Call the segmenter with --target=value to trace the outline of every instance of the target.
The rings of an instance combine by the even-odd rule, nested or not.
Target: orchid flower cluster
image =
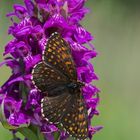
[[[94,71],[93,66],[90,61],[90,60],[98,55],[93,45],[89,42],[93,40],[93,36],[80,24],[80,22],[90,10],[84,7],[86,0],[24,0],[25,6],[17,4],[13,5],[15,11],[6,15],[11,18],[12,24],[9,28],[8,33],[13,36],[13,39],[5,46],[5,50],[3,54],[5,56],[5,60],[0,64],[1,67],[4,64],[10,68],[12,72],[9,78],[0,88],[0,120],[4,127],[12,131],[15,140],[20,139],[16,137],[16,132],[22,133],[25,137],[25,139],[32,140],[42,140],[46,139],[51,140],[58,139],[63,140],[68,138],[69,136],[67,133],[59,129],[56,125],[50,124],[45,122],[41,116],[41,108],[40,104],[42,96],[39,92],[34,86],[31,80],[32,75],[31,74],[32,69],[40,60],[41,62],[42,52],[47,41],[51,33],[55,31],[59,32],[63,37],[70,45],[72,51],[72,55],[75,62],[78,76],[78,79],[85,83],[85,86],[82,90],[87,107],[88,111],[89,127],[89,138],[92,139],[93,134],[103,127],[97,126],[91,127],[91,120],[94,115],[98,115],[99,113],[97,109],[97,106],[99,102],[99,89],[90,83],[94,80],[98,80],[98,78]],[[14,17],[18,17],[18,21],[14,21]],[[90,49],[85,46],[87,44],[90,48]]]

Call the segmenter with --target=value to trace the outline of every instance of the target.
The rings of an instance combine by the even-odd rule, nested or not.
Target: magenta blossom
[[[13,129],[22,133],[28,138],[28,134],[27,136],[22,129],[23,128],[27,130],[30,129],[32,135],[38,140],[41,137],[37,136],[35,137],[35,128],[38,133],[44,134],[43,136],[50,140],[52,140],[58,137],[62,140],[66,139],[70,136],[61,130],[55,125],[46,123],[41,116],[41,102],[42,96],[38,90],[34,86],[31,80],[31,72],[34,66],[41,60],[42,56],[42,52],[49,36],[55,31],[59,32],[62,36],[70,45],[72,51],[72,55],[75,62],[78,76],[78,79],[85,83],[85,86],[82,91],[86,102],[88,111],[89,119],[90,124],[92,119],[94,115],[98,115],[97,106],[99,102],[99,89],[90,83],[94,80],[98,80],[98,78],[94,71],[93,66],[90,61],[93,58],[97,56],[97,52],[95,51],[94,47],[90,45],[91,49],[86,48],[84,44],[90,44],[89,42],[93,40],[93,36],[79,23],[89,11],[84,5],[86,0],[24,0],[25,6],[14,4],[14,12],[7,14],[8,17],[10,17],[13,24],[9,28],[8,33],[14,37],[5,47],[4,55],[6,59],[0,65],[6,64],[12,70],[12,74],[4,85],[0,89],[1,117],[1,121],[4,126],[9,129]],[[92,135],[102,127],[93,127],[89,125],[89,138],[92,139]],[[14,15],[18,18],[20,22],[16,23],[13,19]],[[53,133],[56,132],[56,135]]]

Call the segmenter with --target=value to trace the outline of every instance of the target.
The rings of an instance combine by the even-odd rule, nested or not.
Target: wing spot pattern
[[[48,52],[52,52],[52,48],[51,50],[49,46],[48,51]],[[46,53],[47,53],[47,52],[46,51]]]

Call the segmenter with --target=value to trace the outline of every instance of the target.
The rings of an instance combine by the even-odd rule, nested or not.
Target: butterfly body
[[[37,89],[44,94],[44,97],[41,102],[41,111],[42,115],[47,121],[51,123],[56,124],[60,123],[66,131],[67,133],[76,138],[82,140],[86,139],[88,136],[88,122],[87,111],[84,99],[81,90],[84,85],[85,84],[80,81],[78,81],[75,64],[71,54],[71,52],[69,44],[61,37],[59,33],[56,32],[51,35],[47,42],[47,44],[43,52],[42,59],[43,60],[36,65],[35,65],[32,71],[32,80]]]
[[[70,92],[70,94],[74,94],[78,92],[76,92],[77,88],[79,90],[85,85],[81,82],[77,81],[78,82],[72,82],[66,85],[67,89],[68,88]]]

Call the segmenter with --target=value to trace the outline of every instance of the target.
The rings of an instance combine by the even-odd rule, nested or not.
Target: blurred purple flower
[[[58,31],[69,43],[71,47],[73,58],[76,64],[78,76],[80,80],[86,83],[86,85],[83,89],[83,94],[85,98],[89,112],[89,122],[91,122],[92,117],[99,114],[96,108],[99,102],[99,97],[98,95],[99,89],[94,86],[90,84],[93,80],[98,80],[98,78],[94,71],[93,66],[89,60],[97,56],[97,53],[94,48],[89,42],[93,40],[93,36],[79,23],[89,11],[84,5],[86,0],[34,0],[34,2],[31,0],[24,0],[25,6],[14,4],[14,12],[7,14],[8,18],[9,16],[14,24],[9,27],[9,33],[15,38],[5,45],[4,57],[6,56],[5,60],[0,65],[5,64],[12,69],[12,74],[5,84],[1,87],[0,92],[1,96],[0,99],[0,103],[4,102],[4,112],[7,120],[10,125],[18,127],[22,125],[27,124],[37,125],[49,140],[53,139],[53,132],[60,131],[55,125],[49,125],[45,123],[41,116],[40,109],[40,103],[42,96],[34,87],[31,81],[31,73],[33,66],[41,60],[42,51],[47,39],[53,31]],[[92,139],[92,135],[97,131],[98,131],[97,127],[93,127],[89,126],[89,138]],[[65,140],[68,136],[65,132],[61,131],[60,140]],[[17,23],[13,20],[13,16],[16,16],[21,22]],[[85,44],[89,45],[92,49],[85,48]]]

